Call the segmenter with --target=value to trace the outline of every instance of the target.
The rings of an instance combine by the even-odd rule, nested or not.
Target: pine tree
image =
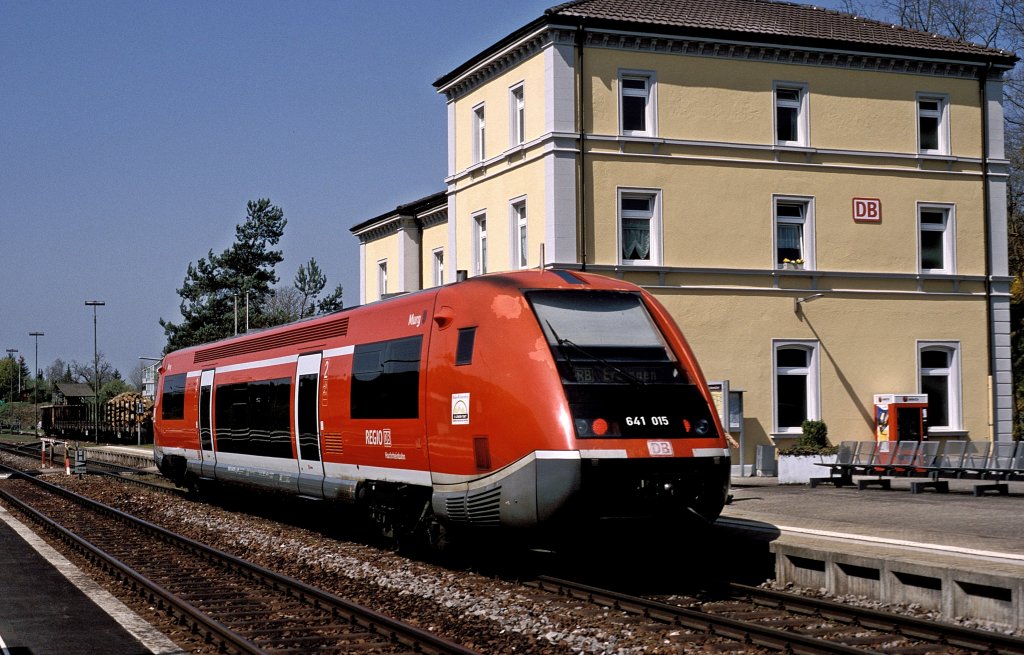
[[[269,199],[247,202],[247,218],[236,227],[236,238],[231,247],[216,255],[210,249],[207,256],[188,266],[183,286],[177,290],[181,298],[180,309],[183,320],[176,324],[161,318],[160,323],[167,337],[166,352],[227,337],[234,333],[236,299],[239,307],[239,316],[244,316],[245,304],[248,299],[249,325],[263,326],[263,309],[271,293],[271,288],[278,280],[274,268],[283,259],[281,251],[271,249],[279,243],[287,222],[281,209],[271,204]],[[239,329],[245,329],[243,319]]]

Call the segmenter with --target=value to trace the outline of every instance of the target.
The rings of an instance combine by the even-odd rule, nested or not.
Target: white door
[[[213,439],[212,408],[214,370],[204,370],[201,375],[200,386],[198,415],[199,419],[198,424],[201,446],[201,456],[202,460],[201,475],[205,477],[215,478],[216,456]]]
[[[318,410],[319,406],[320,372],[322,353],[301,355],[298,360],[296,370],[294,432],[298,457],[299,481],[299,493],[317,497],[323,497],[324,468],[321,460],[320,445],[321,427]]]

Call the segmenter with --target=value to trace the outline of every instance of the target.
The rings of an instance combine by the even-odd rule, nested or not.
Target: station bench
[[[973,489],[974,496],[981,496],[993,491],[1001,495],[1008,494],[1008,480],[1024,479],[1024,442],[975,442],[952,440],[944,443],[941,448],[939,442],[902,441],[898,442],[844,441],[839,446],[835,462],[817,464],[828,469],[830,476],[811,478],[809,483],[812,488],[824,483],[832,484],[838,487],[854,484],[853,476],[875,476],[856,480],[859,491],[874,485],[890,490],[892,477],[909,477],[911,492],[916,494],[930,488],[939,493],[949,493],[949,479],[971,479],[978,480]]]

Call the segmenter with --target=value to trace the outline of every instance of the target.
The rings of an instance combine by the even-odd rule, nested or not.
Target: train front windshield
[[[534,291],[527,294],[556,362],[573,418],[576,433],[579,438],[707,438],[717,436],[708,404],[669,348],[638,294],[626,292],[586,291]]]

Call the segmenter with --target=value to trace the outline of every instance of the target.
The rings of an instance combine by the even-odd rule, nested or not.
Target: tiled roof
[[[659,27],[669,32],[729,33],[738,39],[743,34],[769,41],[783,39],[790,43],[796,38],[810,45],[838,47],[842,44],[852,50],[879,49],[886,51],[913,51],[947,57],[966,56],[972,60],[983,59],[1010,66],[1017,58],[1011,53],[937,35],[916,31],[870,19],[808,5],[762,0],[574,0],[545,11],[549,19],[559,16],[592,21],[631,24],[646,31]]]

